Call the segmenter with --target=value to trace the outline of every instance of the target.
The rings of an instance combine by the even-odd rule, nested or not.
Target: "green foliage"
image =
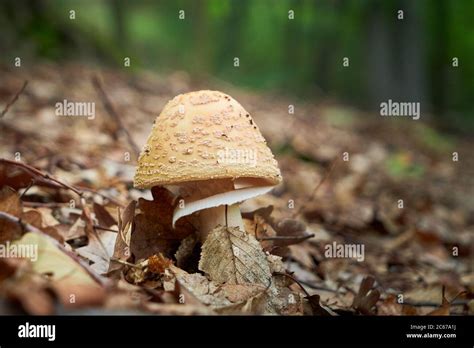
[[[455,141],[450,136],[437,132],[435,129],[423,124],[418,124],[415,128],[415,134],[419,140],[420,140],[421,144],[434,151],[441,153],[449,152],[453,150],[455,146]]]
[[[397,152],[388,157],[385,163],[385,167],[389,175],[396,179],[403,179],[412,178],[416,179],[418,178],[422,178],[425,170],[423,165],[413,162],[410,155],[404,152]]]
[[[400,62],[400,43],[409,41],[412,36],[401,32],[402,26],[396,16],[400,7],[405,10],[406,20],[413,20],[421,36],[410,44],[419,48],[426,108],[447,119],[464,119],[463,124],[472,124],[474,79],[474,29],[472,18],[474,4],[473,0],[420,0],[410,7],[406,1],[346,0],[217,0],[137,1],[95,1],[52,0],[41,3],[44,15],[23,26],[17,22],[23,39],[34,42],[38,55],[55,59],[85,57],[121,64],[124,57],[132,57],[132,68],[143,67],[161,71],[184,70],[194,76],[216,78],[255,89],[272,90],[302,97],[324,98],[329,97],[356,105],[375,109],[379,102],[371,99],[371,76],[374,72],[369,49],[374,20],[384,20],[389,37],[388,50],[381,59],[392,60],[392,70],[397,70],[411,61]],[[71,9],[76,10],[76,20],[70,20],[67,13]],[[350,67],[343,67],[342,61],[344,57],[350,58]],[[459,58],[459,67],[452,67],[452,57]],[[179,10],[185,10],[185,20],[179,20]],[[234,68],[233,61],[237,56],[241,66]],[[383,71],[378,73],[377,79],[387,79]],[[289,19],[289,10],[294,11],[295,20]],[[416,78],[404,75],[404,79]],[[406,85],[412,81],[401,81]],[[121,20],[116,14],[122,13]]]

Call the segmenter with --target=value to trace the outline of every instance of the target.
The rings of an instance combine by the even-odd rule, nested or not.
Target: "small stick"
[[[296,279],[296,278],[289,274],[285,273],[277,272],[272,273],[275,275],[283,276],[287,277],[295,282],[302,290],[308,298],[311,297],[311,296],[303,286],[300,282],[300,281]]]
[[[300,283],[305,285],[311,288],[312,289],[318,290],[325,291],[333,293],[339,294],[339,289],[334,290],[323,286],[319,286],[310,282],[299,280]]]
[[[119,206],[125,206],[115,199],[97,191],[93,189],[85,187],[78,187],[70,185],[57,179],[50,175],[39,170],[34,167],[29,165],[22,162],[9,160],[0,158],[0,163],[4,163],[17,166],[25,170],[34,176],[38,176],[43,178],[54,183],[54,184],[63,188],[68,189],[72,191],[81,197],[83,197],[85,191],[87,191],[99,195],[113,203]]]
[[[114,233],[118,233],[118,231],[113,229],[108,228],[98,225],[94,224],[93,226],[95,229],[107,231],[114,232]]]
[[[111,261],[123,264],[124,265],[129,266],[135,268],[142,269],[144,266],[140,264],[135,264],[125,261],[122,260],[114,257],[111,257],[110,260]]]
[[[66,206],[70,205],[69,204],[68,202],[52,202],[48,203],[40,202],[22,201],[22,203],[25,207],[29,207],[36,208],[34,207],[51,208],[56,208]]]
[[[108,200],[117,206],[121,207],[125,207],[125,205],[116,199],[98,191],[94,189],[88,187],[82,186],[75,186],[82,191],[86,191],[95,194],[104,198]]]
[[[12,100],[8,103],[4,109],[0,114],[0,118],[2,118],[9,110],[12,105],[17,101],[19,97],[23,92],[28,84],[28,80],[25,80],[22,86],[18,92],[15,95]]]
[[[322,185],[329,177],[330,175],[333,171],[338,161],[339,157],[336,157],[332,162],[330,167],[328,171],[326,172],[324,176],[315,188],[304,204],[300,205],[299,209],[293,214],[293,218],[295,218],[301,214],[305,205],[309,203],[314,200],[315,197],[318,190]]]
[[[294,240],[298,242],[300,242],[311,238],[315,236],[314,234],[308,234],[310,235],[300,236],[275,236],[263,237],[255,238],[258,240]]]
[[[109,115],[116,121],[120,131],[124,133],[128,141],[128,142],[135,152],[138,157],[140,149],[133,139],[113,106],[104,89],[98,77],[93,75],[92,79],[92,83],[95,88],[100,96],[103,103],[104,107]]]
[[[35,179],[33,178],[29,184],[25,189],[21,195],[20,194],[20,199],[24,197],[27,192],[35,183]]]
[[[24,163],[18,161],[14,161],[0,158],[0,163],[4,163],[17,166],[22,168],[34,175],[42,177],[47,180],[53,182],[61,187],[68,189],[72,191],[81,197],[83,196],[83,192],[72,186],[57,179],[46,173],[44,173],[37,169],[31,166]]]

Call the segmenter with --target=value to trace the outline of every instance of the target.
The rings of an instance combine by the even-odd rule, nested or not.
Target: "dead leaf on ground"
[[[109,228],[110,227],[117,224],[117,223],[110,213],[101,205],[94,202],[93,206],[93,210],[96,218],[97,219],[100,226]]]
[[[20,199],[16,191],[9,187],[5,186],[0,191],[0,210],[8,214],[19,218],[22,214],[22,208]],[[0,217],[0,243],[4,243],[8,241],[14,240],[18,238],[22,235],[22,230],[21,226],[17,223],[11,221]]]
[[[28,274],[35,275],[46,276],[48,287],[52,288],[63,306],[70,308],[88,305],[96,305],[101,304],[105,296],[105,291],[79,264],[67,256],[43,236],[35,233],[27,233],[19,240],[13,244],[37,247],[37,260],[31,263],[31,272]],[[35,291],[30,291],[29,295]],[[29,275],[25,274],[26,278]]]
[[[116,238],[112,256],[109,266],[108,273],[109,275],[113,275],[115,272],[115,276],[119,276],[119,271],[123,268],[124,264],[119,261],[128,261],[131,257],[130,241],[134,226],[134,218],[136,205],[136,201],[131,201],[125,209],[122,215],[118,213],[118,234]]]
[[[429,316],[446,316],[450,315],[451,305],[450,301],[447,300],[445,296],[445,289],[443,286],[442,291],[442,303],[440,307],[432,311],[427,314]]]
[[[113,254],[114,248],[118,234],[116,232],[106,231],[97,231],[97,233],[92,234],[89,238],[88,245],[75,249],[78,254],[94,263],[90,266],[96,273],[101,275],[106,274],[109,268],[110,260]]]
[[[352,307],[362,314],[367,315],[371,315],[375,314],[374,307],[380,297],[380,292],[376,289],[373,288],[375,282],[374,278],[369,276],[364,278],[361,283],[359,290],[353,301]]]
[[[201,258],[199,262],[199,269],[209,275],[210,279],[219,283],[238,284],[250,283],[255,284],[268,285],[271,278],[270,270],[266,256],[257,240],[251,235],[235,227],[228,227],[219,226],[210,232],[202,247]]]
[[[320,296],[316,294],[308,297],[306,297],[310,305],[312,310],[312,314],[315,316],[333,316],[326,309],[321,306],[320,301]]]
[[[177,249],[182,239],[195,231],[193,225],[187,217],[178,220],[174,229],[172,226],[172,217],[175,205],[175,198],[173,194],[165,188],[155,186],[152,190],[154,200],[151,201],[140,198],[137,207],[141,212],[134,217],[135,228],[131,237],[130,248],[136,260],[143,259],[155,254],[161,253],[167,257],[171,257]]]

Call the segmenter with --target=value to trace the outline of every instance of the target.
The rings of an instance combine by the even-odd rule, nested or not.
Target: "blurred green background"
[[[432,112],[435,121],[447,130],[470,131],[474,128],[473,106],[474,76],[474,0],[468,0],[320,0],[192,0],[120,1],[112,0],[54,1],[16,0],[0,2],[0,46],[2,63],[11,64],[16,56],[26,57],[26,61],[35,61],[40,58],[56,61],[77,61],[110,66],[124,69],[124,57],[131,57],[131,70],[145,68],[164,73],[182,69],[195,79],[218,79],[258,91],[267,91],[315,101],[330,100],[378,112],[380,103],[389,99],[401,101],[420,101],[422,113]],[[343,67],[343,57],[349,58],[349,67]],[[459,66],[453,67],[453,57],[458,58]],[[403,20],[398,19],[399,9],[403,10]],[[75,19],[70,19],[70,10],[75,10]],[[234,66],[235,57],[239,58],[239,67]],[[294,11],[294,19],[289,19],[290,11]]]

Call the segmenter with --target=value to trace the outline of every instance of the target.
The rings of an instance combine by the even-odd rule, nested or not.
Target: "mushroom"
[[[182,199],[175,209],[173,216],[173,226],[178,219],[194,213],[198,215],[198,229],[200,240],[204,242],[209,232],[219,225],[244,229],[239,203],[245,200],[268,192],[282,180],[278,165],[258,128],[247,111],[232,97],[217,91],[204,90],[179,95],[169,101],[155,121],[150,135],[139,157],[138,164],[134,179],[134,186],[141,189],[150,188],[154,186],[167,186],[178,192]]]

